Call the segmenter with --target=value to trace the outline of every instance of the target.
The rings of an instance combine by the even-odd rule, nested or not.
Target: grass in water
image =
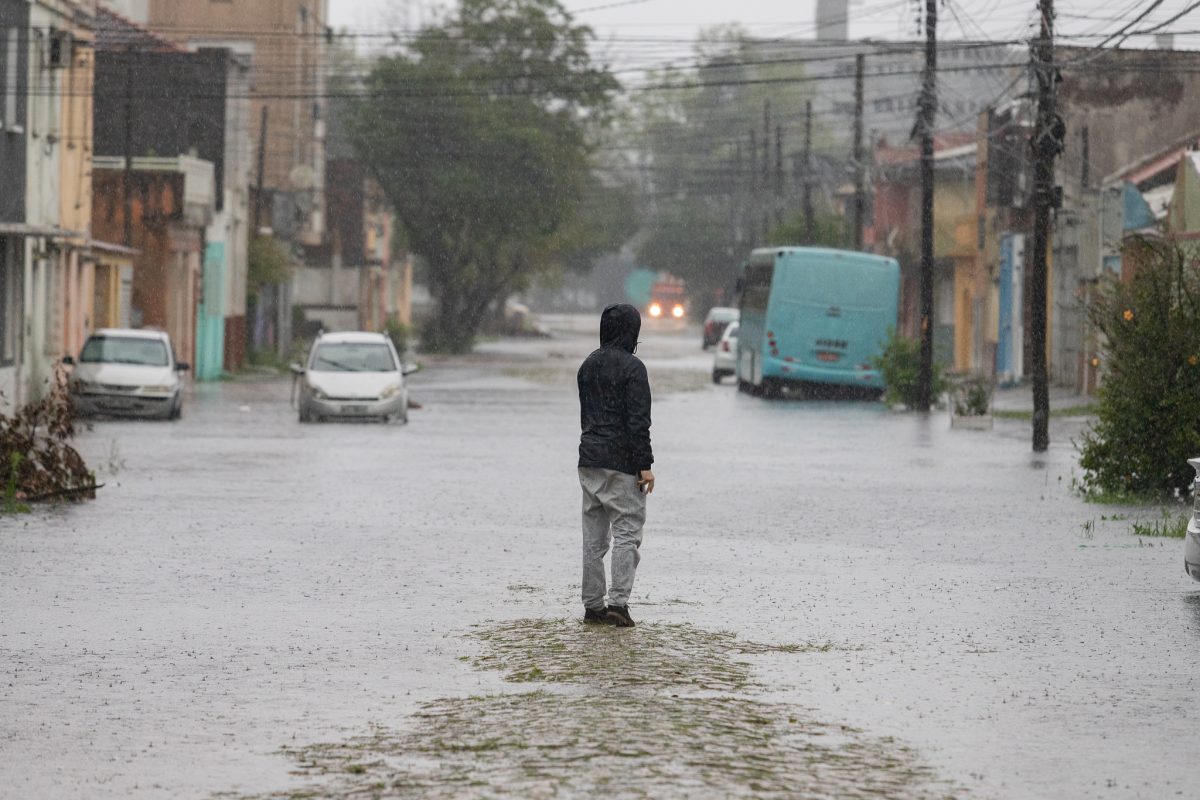
[[[890,739],[871,737],[855,729],[812,719],[801,708],[759,700],[747,655],[770,654],[783,657],[834,650],[830,644],[769,646],[741,642],[732,634],[706,631],[689,625],[643,624],[633,629],[590,626],[567,620],[523,620],[478,627],[467,635],[481,646],[471,663],[482,669],[499,671],[512,683],[540,683],[534,690],[499,695],[449,698],[425,704],[402,731],[379,727],[351,740],[284,750],[304,774],[319,782],[323,797],[517,798],[602,796],[616,798],[675,797],[848,798],[941,798],[961,796],[957,789],[939,781],[914,753]]]
[[[1167,509],[1163,509],[1160,518],[1147,521],[1137,520],[1132,523],[1132,531],[1135,535],[1149,537],[1184,538],[1187,533],[1188,525],[1191,517],[1190,513],[1173,513]]]

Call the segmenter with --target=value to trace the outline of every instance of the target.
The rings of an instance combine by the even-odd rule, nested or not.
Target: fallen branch
[[[94,494],[99,489],[105,488],[105,484],[94,484],[92,485],[72,488],[49,492],[27,497],[21,498],[22,502],[40,502],[46,500],[76,495],[86,493],[90,493]]]

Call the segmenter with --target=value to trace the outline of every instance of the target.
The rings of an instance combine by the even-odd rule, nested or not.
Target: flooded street
[[[579,623],[579,488],[574,467],[580,425],[573,373],[594,342],[585,327],[560,318],[555,338],[486,343],[471,358],[432,360],[410,382],[415,409],[409,425],[298,425],[285,379],[242,380],[196,387],[179,424],[96,421],[79,441],[105,485],[96,502],[0,518],[0,796],[13,798],[386,796],[443,797],[1072,797],[1157,798],[1195,794],[1195,653],[1200,640],[1200,594],[1183,572],[1180,541],[1134,537],[1128,509],[1085,504],[1072,491],[1080,419],[1055,419],[1049,453],[1030,454],[1028,422],[1000,419],[993,432],[951,431],[946,415],[896,414],[875,403],[768,402],[712,384],[698,331],[646,330],[640,350],[654,389],[655,491],[633,598],[636,629],[588,628]]]

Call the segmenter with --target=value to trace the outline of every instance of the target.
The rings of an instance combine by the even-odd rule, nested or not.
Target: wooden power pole
[[[921,254],[919,295],[920,311],[920,364],[918,376],[917,410],[927,412],[932,405],[933,361],[933,239],[934,217],[934,125],[938,101],[936,79],[937,57],[937,0],[925,0],[925,30],[926,34],[925,63],[918,125],[920,141],[921,209]]]
[[[1035,161],[1033,195],[1034,209],[1033,253],[1029,283],[1029,356],[1033,396],[1032,442],[1035,453],[1048,450],[1049,440],[1048,428],[1049,410],[1047,354],[1047,255],[1051,215],[1057,203],[1054,185],[1054,162],[1062,149],[1065,132],[1062,121],[1056,113],[1056,87],[1058,76],[1054,63],[1054,15],[1053,0],[1039,0],[1040,33],[1032,52],[1038,104],[1032,143]]]

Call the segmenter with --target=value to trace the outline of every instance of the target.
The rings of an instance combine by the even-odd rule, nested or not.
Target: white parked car
[[[1197,470],[1198,478],[1193,482],[1194,502],[1194,509],[1190,517],[1184,543],[1184,551],[1185,571],[1194,579],[1200,582],[1200,522],[1198,518],[1200,514],[1200,458],[1189,459],[1189,464]]]
[[[72,404],[77,414],[145,417],[161,419],[179,419],[182,414],[182,382],[179,374],[189,369],[189,364],[176,360],[169,336],[164,331],[135,329],[101,329],[92,334],[85,343],[76,362],[71,356],[65,356],[62,363],[73,366],[69,386]]]
[[[739,321],[732,321],[725,328],[716,346],[712,375],[713,383],[720,384],[723,377],[735,375],[736,371]]]
[[[403,366],[389,338],[381,333],[359,332],[321,334],[313,344],[306,365],[293,365],[292,370],[300,382],[299,419],[302,423],[331,418],[376,419],[387,422],[397,419],[405,423],[408,419],[408,395],[404,376],[415,370]]]

